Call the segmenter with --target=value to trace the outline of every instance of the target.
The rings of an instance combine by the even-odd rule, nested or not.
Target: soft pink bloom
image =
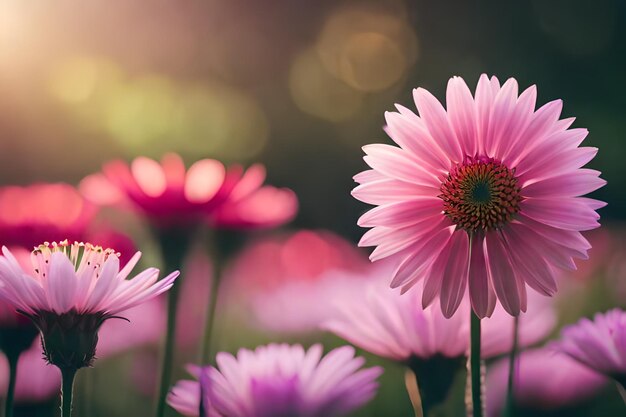
[[[421,282],[416,286],[415,290],[401,296],[399,291],[388,288],[388,279],[393,270],[388,265],[372,267],[368,277],[363,278],[359,284],[355,278],[349,289],[342,292],[342,297],[335,296],[329,300],[334,308],[334,314],[321,326],[360,348],[380,356],[404,362],[412,357],[427,359],[439,355],[451,358],[464,356],[468,349],[469,339],[469,322],[465,314],[455,314],[449,319],[445,318],[438,308],[429,307],[424,309],[420,302],[422,291]],[[465,302],[468,310],[470,304]]]
[[[43,311],[59,314],[72,311],[81,314],[100,313],[111,316],[140,304],[166,291],[172,286],[179,272],[174,272],[157,282],[159,271],[155,268],[149,268],[130,280],[126,279],[142,254],[138,252],[121,270],[118,257],[114,251],[89,244],[75,243],[71,245],[65,242],[40,245],[34,250],[32,255],[33,269],[25,271],[7,248],[3,247],[3,255],[0,259],[0,296],[9,302],[17,309],[29,315],[34,316]]]
[[[68,184],[57,183],[55,184],[37,184],[26,186],[12,186],[0,187],[0,244],[8,246],[19,246],[30,249],[44,241],[58,241],[66,239],[83,241],[85,231],[96,213],[97,207],[86,201],[76,189]]]
[[[265,170],[258,164],[245,171],[239,166],[232,166],[227,170],[221,162],[207,158],[196,162],[187,170],[182,160],[177,154],[166,154],[159,163],[146,157],[137,157],[130,165],[118,160],[107,163],[101,173],[89,176],[81,182],[80,189],[89,200],[102,205],[124,205],[134,208],[161,226],[188,226],[206,220],[215,227],[238,228],[270,227],[292,220],[297,210],[297,200],[291,190],[264,186]]]
[[[626,383],[626,312],[619,309],[614,309],[603,314],[597,313],[592,321],[585,318],[574,325],[567,326],[562,330],[561,339],[552,346],[584,365],[596,371],[612,377],[618,380],[622,383]]]
[[[553,295],[557,289],[554,277],[556,269],[575,269],[573,258],[586,258],[590,246],[579,232],[599,227],[596,210],[605,204],[582,196],[605,185],[598,171],[581,168],[595,156],[597,149],[579,146],[587,134],[587,129],[569,129],[574,118],[559,120],[563,102],[556,99],[535,111],[536,87],[532,86],[519,95],[517,81],[511,78],[501,86],[496,78],[483,75],[479,80],[474,98],[462,78],[454,77],[448,83],[445,109],[433,95],[420,87],[413,92],[419,116],[403,106],[386,114],[387,132],[400,147],[378,144],[364,146],[365,160],[371,169],[354,176],[359,185],[352,194],[360,200],[377,206],[359,218],[359,225],[373,228],[365,234],[360,242],[361,246],[377,246],[371,256],[372,261],[392,256],[399,264],[390,285],[407,290],[420,280],[425,280],[421,304],[428,306],[437,296],[445,316],[450,317],[462,302],[468,283],[472,307],[479,317],[491,316],[497,298],[509,314],[516,315],[527,309],[526,285],[545,295]]]
[[[320,322],[328,317],[331,311],[325,303],[319,301],[329,299],[330,295],[343,290],[343,277],[336,280],[335,271],[360,271],[369,266],[368,259],[349,242],[329,231],[301,230],[279,236],[255,241],[242,250],[231,268],[226,272],[229,285],[228,295],[236,300],[237,305],[246,305],[255,322],[265,328],[276,331],[298,332],[314,330]],[[360,278],[346,274],[347,279]]]
[[[466,295],[458,311],[449,319],[445,318],[440,309],[432,306],[423,308],[420,302],[423,290],[422,283],[416,284],[415,289],[402,296],[399,290],[389,289],[387,283],[394,269],[392,264],[373,265],[365,275],[349,280],[338,273],[334,275],[334,281],[343,285],[342,291],[331,294],[328,304],[318,300],[326,308],[329,303],[334,307],[329,319],[322,323],[322,327],[333,332],[358,347],[380,356],[404,362],[411,357],[426,359],[439,355],[451,358],[465,355],[469,350],[469,300]],[[523,347],[531,345],[546,337],[556,324],[556,315],[551,300],[533,292],[529,296],[530,311],[520,314],[519,346]],[[498,305],[492,316],[482,321],[482,358],[488,358],[508,352],[512,347],[514,319]]]
[[[322,356],[322,346],[317,344],[306,350],[301,345],[272,344],[258,347],[253,351],[246,349],[240,349],[236,357],[228,353],[222,352],[217,355],[217,368],[209,369],[210,387],[209,394],[213,405],[218,412],[227,416],[250,417],[287,417],[291,416],[322,417],[342,416],[363,405],[375,396],[378,386],[376,379],[383,372],[380,367],[361,369],[365,361],[363,357],[355,357],[354,348],[347,346],[337,348]]]
[[[41,352],[41,342],[38,337],[31,347],[20,356],[18,363],[15,396],[16,403],[26,403],[41,402],[49,399],[58,394],[61,384],[61,376],[60,372],[56,367],[48,365],[42,357]],[[9,372],[8,363],[3,354],[0,358],[0,392],[5,393],[7,389]]]
[[[601,375],[579,364],[567,356],[545,348],[525,351],[518,358],[514,389],[516,403],[525,408],[534,409],[553,409],[572,406],[591,398],[599,392],[607,384],[607,379]],[[501,416],[506,402],[508,371],[508,357],[499,361],[487,370],[487,416],[497,417]]]

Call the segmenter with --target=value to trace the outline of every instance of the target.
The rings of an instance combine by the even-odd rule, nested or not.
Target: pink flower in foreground
[[[572,407],[579,403],[592,398],[607,384],[607,379],[601,375],[592,371],[566,356],[544,348],[525,351],[518,358],[514,391],[516,404],[526,409],[543,410]],[[499,361],[487,370],[487,415],[493,417],[501,417],[506,403],[508,371],[508,357]]]
[[[342,279],[341,273],[335,273],[333,281],[343,283],[344,289],[330,296],[328,304],[334,307],[329,319],[321,326],[363,349],[380,356],[404,362],[412,358],[428,359],[438,355],[450,358],[465,356],[469,350],[469,324],[467,318],[470,308],[468,296],[463,300],[459,309],[450,319],[445,318],[440,309],[431,307],[423,308],[420,302],[423,289],[422,283],[416,284],[415,289],[404,295],[387,287],[386,283],[393,272],[393,266],[387,263],[379,266],[374,264],[366,274],[357,279]],[[529,297],[530,311],[520,314],[519,346],[523,347],[531,345],[546,337],[556,324],[556,315],[550,299],[533,292]],[[513,332],[513,318],[498,305],[491,317],[483,320],[482,343],[482,358],[488,358],[506,353],[512,348]]]
[[[187,226],[206,221],[216,227],[239,228],[268,227],[283,223],[294,217],[297,207],[297,201],[292,191],[262,185],[265,178],[265,170],[258,164],[245,171],[239,166],[233,166],[227,170],[219,161],[208,159],[197,161],[187,171],[181,158],[175,154],[166,154],[160,163],[146,157],[138,157],[129,165],[121,161],[113,161],[104,165],[102,173],[88,176],[81,182],[80,189],[86,197],[97,204],[108,205],[126,205],[134,208],[148,217],[159,226]]]
[[[254,350],[240,349],[236,357],[223,351],[217,355],[217,368],[208,369],[210,401],[218,415],[244,417],[325,417],[342,416],[363,405],[374,397],[378,386],[376,379],[383,372],[380,367],[361,369],[365,361],[362,357],[355,357],[354,349],[347,346],[334,349],[322,358],[322,346],[318,344],[306,350],[301,345],[271,344]],[[200,389],[198,382],[178,383],[170,398],[170,403],[180,411],[198,409]],[[180,407],[182,402],[188,405],[184,408]]]
[[[319,300],[326,300],[335,292],[346,286],[336,280],[335,271],[361,271],[370,265],[367,259],[351,243],[331,232],[322,230],[301,230],[276,237],[260,239],[245,247],[227,273],[226,282],[230,283],[229,295],[237,300],[236,304],[241,305],[243,299],[256,323],[262,327],[275,331],[296,332],[314,330],[321,321],[329,316],[330,310],[326,304]],[[348,278],[361,278],[357,276]]]
[[[96,213],[96,207],[85,200],[73,186],[61,183],[54,184],[37,184],[26,186],[12,186],[0,187],[0,244],[8,246],[18,246],[30,249],[44,241],[57,241],[65,239],[76,240],[83,240],[85,231]]]
[[[41,356],[41,342],[38,337],[30,348],[21,355],[18,362],[15,396],[16,403],[29,403],[42,402],[52,398],[58,393],[61,385],[61,375],[57,367],[49,366]],[[5,393],[9,383],[8,379],[9,373],[8,363],[4,357],[0,357],[0,392]]]
[[[545,295],[553,295],[557,289],[554,277],[556,268],[575,269],[573,258],[586,258],[589,245],[579,232],[599,227],[596,210],[605,204],[582,196],[605,185],[597,170],[580,169],[595,156],[597,149],[578,147],[587,135],[587,129],[569,129],[574,119],[559,120],[562,104],[560,100],[551,102],[535,111],[536,88],[532,86],[519,95],[517,81],[511,78],[501,86],[496,78],[483,75],[479,80],[474,98],[462,78],[454,77],[447,83],[447,111],[432,94],[421,88],[413,90],[419,116],[403,106],[397,106],[399,112],[386,113],[387,132],[400,147],[380,144],[364,146],[365,160],[371,169],[354,176],[359,185],[352,194],[361,201],[377,206],[359,218],[359,226],[374,228],[363,236],[360,246],[378,246],[371,256],[372,261],[393,256],[399,265],[390,284],[405,291],[419,281],[424,280],[423,305],[428,306],[438,295],[444,316],[450,317],[460,305],[468,285],[472,307],[479,317],[490,316],[498,298],[508,314],[515,315],[526,310],[526,285]]]
[[[174,272],[157,282],[159,271],[154,268],[149,268],[130,280],[126,279],[140,258],[139,252],[120,270],[118,255],[114,251],[89,244],[75,243],[71,245],[65,242],[40,245],[32,253],[33,272],[24,270],[5,246],[0,261],[0,296],[33,321],[42,333],[44,352],[49,362],[61,367],[77,369],[91,364],[94,356],[98,338],[97,333],[103,322],[168,290],[173,284],[179,272]],[[81,341],[68,346],[64,343]],[[80,333],[80,339],[75,333]]]
[[[597,313],[592,321],[585,318],[576,324],[565,327],[562,331],[560,340],[552,346],[584,365],[596,371],[614,378],[626,388],[626,311],[615,309],[603,314]]]

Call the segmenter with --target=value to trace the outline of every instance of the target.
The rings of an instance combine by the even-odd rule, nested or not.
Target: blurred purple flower
[[[527,350],[521,353],[517,360],[514,391],[516,404],[522,407],[530,409],[555,409],[572,406],[591,398],[606,385],[608,380],[603,376],[578,363],[567,356],[546,348]],[[501,416],[505,406],[507,391],[507,382],[509,371],[508,357],[499,361],[489,368],[487,374],[487,415],[493,417]]]
[[[354,349],[347,346],[334,349],[322,358],[322,345],[314,345],[306,351],[301,345],[271,344],[254,350],[240,349],[236,357],[224,352],[217,354],[217,368],[208,368],[210,401],[218,416],[257,417],[324,417],[343,416],[372,399],[377,389],[377,378],[383,371],[378,367],[363,369],[364,359],[355,355]],[[188,415],[199,415],[200,383],[191,381],[180,381],[169,396],[170,405]],[[200,370],[196,368],[192,372],[199,375]]]
[[[626,313],[618,308],[604,313],[595,314],[593,321],[585,318],[573,325],[567,326],[561,331],[561,339],[552,345],[556,349],[582,364],[596,371],[616,379],[626,389]]]

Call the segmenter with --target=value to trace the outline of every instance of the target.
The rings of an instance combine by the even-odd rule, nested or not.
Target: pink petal
[[[484,236],[476,235],[471,240],[471,254],[469,276],[469,290],[471,303],[474,311],[480,318],[489,317],[493,312],[496,302],[495,294],[489,280],[484,250]]]
[[[464,231],[458,231],[453,234],[451,241],[451,254],[446,266],[442,279],[440,300],[442,312],[446,318],[449,318],[455,313],[464,297],[468,279],[469,265],[469,239],[468,234]]]
[[[446,94],[446,102],[449,120],[454,131],[461,144],[464,155],[475,155],[477,151],[477,128],[476,124],[477,116],[476,106],[470,90],[462,78],[458,77],[452,77],[448,83]]]
[[[186,199],[193,203],[200,204],[210,201],[220,189],[225,181],[226,173],[224,166],[218,161],[210,159],[204,159],[194,163],[187,171],[184,188],[184,194]]]
[[[514,316],[519,315],[521,308],[521,298],[518,288],[515,275],[507,251],[499,237],[497,236],[497,232],[491,232],[486,237],[486,243],[488,266],[490,276],[495,292],[503,307],[508,313]]]
[[[153,160],[145,157],[138,157],[131,163],[131,170],[134,178],[138,185],[145,194],[150,197],[158,197],[162,195],[167,188],[167,184],[165,174],[160,164]]]

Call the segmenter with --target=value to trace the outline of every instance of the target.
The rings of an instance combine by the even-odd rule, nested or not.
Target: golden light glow
[[[356,91],[334,76],[327,70],[314,50],[310,49],[298,55],[292,64],[289,79],[289,86],[292,97],[297,106],[304,112],[330,121],[340,121],[348,118],[357,112],[361,105],[362,99],[362,93]]]

